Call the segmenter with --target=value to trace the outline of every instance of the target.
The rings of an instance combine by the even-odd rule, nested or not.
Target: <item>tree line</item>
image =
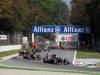
[[[66,3],[62,0],[0,0],[0,31],[16,32],[20,32],[18,31],[25,33],[29,34],[27,33],[31,32],[31,29],[32,25],[54,25],[67,24],[69,19],[69,9]],[[44,34],[48,37],[47,35],[49,34]]]
[[[100,28],[99,30],[100,26],[100,20],[99,22],[100,18],[100,0],[71,0],[71,9],[72,7],[71,12],[71,23],[75,25],[89,26],[91,29],[91,36],[93,41],[94,39],[94,44],[95,46],[100,44],[96,43],[100,41]]]

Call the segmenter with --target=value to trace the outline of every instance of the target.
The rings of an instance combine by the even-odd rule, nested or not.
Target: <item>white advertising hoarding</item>
[[[68,42],[77,42],[78,40],[78,34],[67,34],[65,38],[67,39],[64,39]]]
[[[62,41],[67,42],[77,42],[78,40],[78,34],[76,33],[71,33],[69,34],[57,34],[56,42]]]
[[[27,44],[28,42],[28,37],[23,37],[23,44]]]
[[[78,40],[78,34],[76,33],[68,33],[70,34],[66,33],[68,34],[57,34],[57,37],[55,41],[57,42],[57,46],[58,45],[65,48],[77,48]]]
[[[0,40],[7,40],[7,35],[0,35]]]

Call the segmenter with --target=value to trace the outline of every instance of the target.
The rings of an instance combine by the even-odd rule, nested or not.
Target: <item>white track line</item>
[[[72,63],[75,64],[76,57],[77,51],[76,49],[75,51],[73,61]]]

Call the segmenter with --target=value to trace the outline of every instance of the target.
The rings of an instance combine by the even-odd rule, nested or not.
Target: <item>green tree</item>
[[[31,33],[31,29],[32,25],[58,25],[67,24],[66,21],[68,21],[69,13],[68,15],[69,11],[67,4],[64,2],[62,1],[64,0],[1,0],[0,3],[0,25],[2,25],[2,28],[1,26],[0,30],[10,31],[11,32],[16,32],[20,31],[27,34],[30,33]],[[48,36],[51,35],[50,33]]]
[[[90,27],[91,28],[92,38],[95,39],[95,44],[98,45],[96,42],[98,42],[100,39],[99,40],[100,36],[100,28],[99,30],[100,25],[99,27],[100,21],[99,23],[100,17],[100,10],[99,12],[100,8],[100,0],[72,0],[72,9],[71,18],[71,22],[76,25],[85,25]]]
[[[26,21],[28,14],[29,14],[27,5],[25,1],[26,0],[1,0],[0,3],[1,3],[0,6],[0,12],[1,10],[0,15],[1,21],[2,21],[3,18],[5,22],[4,22],[2,26],[3,28],[5,25],[6,28],[5,27],[6,31],[20,31],[24,29],[25,27],[26,22],[27,24],[27,19]],[[9,29],[6,29],[7,27]],[[0,23],[1,25],[2,23]]]

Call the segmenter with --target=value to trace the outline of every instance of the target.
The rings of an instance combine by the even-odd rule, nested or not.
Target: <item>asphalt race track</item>
[[[79,66],[71,65],[73,64],[67,65],[62,65],[64,64],[60,65],[48,64],[42,62],[44,61],[40,60],[28,60],[24,59],[20,56],[18,56],[7,60],[1,61],[0,60],[0,64],[8,65],[20,67],[24,67],[37,68],[45,68],[54,69],[58,69],[73,70],[83,71],[96,72],[100,72],[100,69],[96,68],[90,68]],[[50,53],[56,53],[59,57],[59,55],[63,58],[67,58],[71,63],[73,60],[75,50],[53,50],[49,52],[43,52],[42,51],[41,56],[44,57],[46,53],[52,54]]]

